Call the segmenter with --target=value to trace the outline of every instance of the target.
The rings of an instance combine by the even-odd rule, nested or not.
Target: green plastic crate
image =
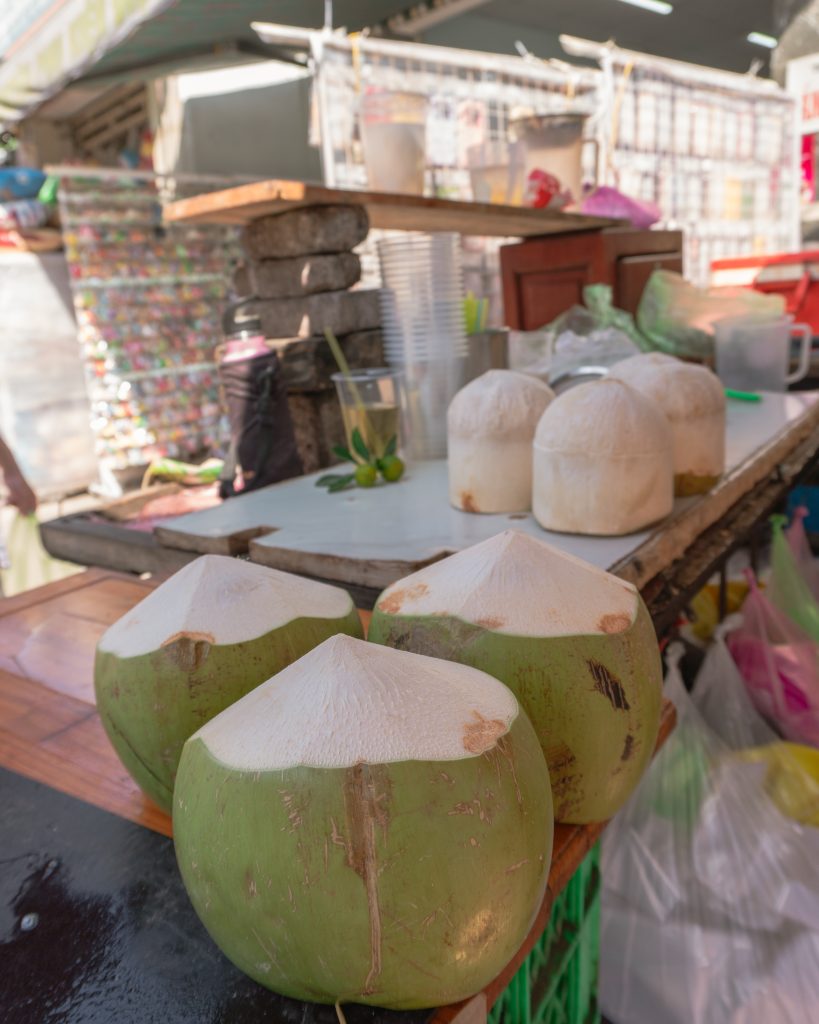
[[[489,1013],[489,1024],[601,1024],[597,1004],[597,980],[599,953],[600,913],[599,843],[589,853],[553,905],[549,924],[531,952]]]

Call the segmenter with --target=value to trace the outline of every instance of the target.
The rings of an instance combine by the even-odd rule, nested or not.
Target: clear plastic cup
[[[373,458],[381,458],[394,436],[398,448],[402,446],[402,421],[404,414],[403,387],[403,373],[396,368],[374,368],[353,371],[348,375],[337,373],[332,375],[339,400],[348,448],[354,452],[353,433],[357,427]]]

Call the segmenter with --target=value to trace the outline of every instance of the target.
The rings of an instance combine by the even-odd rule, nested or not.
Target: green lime
[[[396,482],[401,479],[405,469],[405,465],[401,459],[394,455],[390,455],[381,460],[380,467],[382,475],[387,482]]]
[[[375,485],[377,478],[377,472],[374,466],[367,464],[356,466],[355,475],[355,479],[358,486],[363,487],[371,487]]]

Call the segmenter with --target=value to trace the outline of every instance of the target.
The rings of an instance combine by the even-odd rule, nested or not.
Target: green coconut
[[[216,717],[186,742],[174,795],[174,840],[181,874],[195,909],[216,943],[239,968],[270,989],[298,999],[322,1002],[351,1001],[404,1009],[441,1005],[468,997],[492,981],[520,947],[542,902],[550,864],[553,822],[548,772],[537,738],[513,694],[495,679],[473,669],[335,636]]]
[[[185,740],[216,714],[329,637],[339,632],[362,636],[361,622],[347,591],[229,557],[206,555],[185,566],[110,627],[98,643],[94,673],[97,707],[107,734],[123,763],[140,787],[160,806],[170,811],[176,769]]]
[[[653,754],[660,720],[662,677],[658,643],[647,609],[633,586],[522,532],[508,531],[431,565],[389,587],[377,602],[368,634],[371,641],[473,666],[494,675],[513,690],[531,719],[543,747],[551,775],[556,821],[586,823],[609,819],[631,794]]]

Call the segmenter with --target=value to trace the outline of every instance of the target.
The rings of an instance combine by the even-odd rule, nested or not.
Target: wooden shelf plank
[[[575,213],[386,193],[330,188],[320,185],[288,180],[269,180],[204,194],[170,203],[164,209],[165,220],[171,222],[210,223],[242,225],[260,217],[306,206],[337,204],[357,204],[366,207],[372,228],[420,231],[450,231],[470,235],[505,237],[526,237],[591,230],[620,225],[620,221]]]

